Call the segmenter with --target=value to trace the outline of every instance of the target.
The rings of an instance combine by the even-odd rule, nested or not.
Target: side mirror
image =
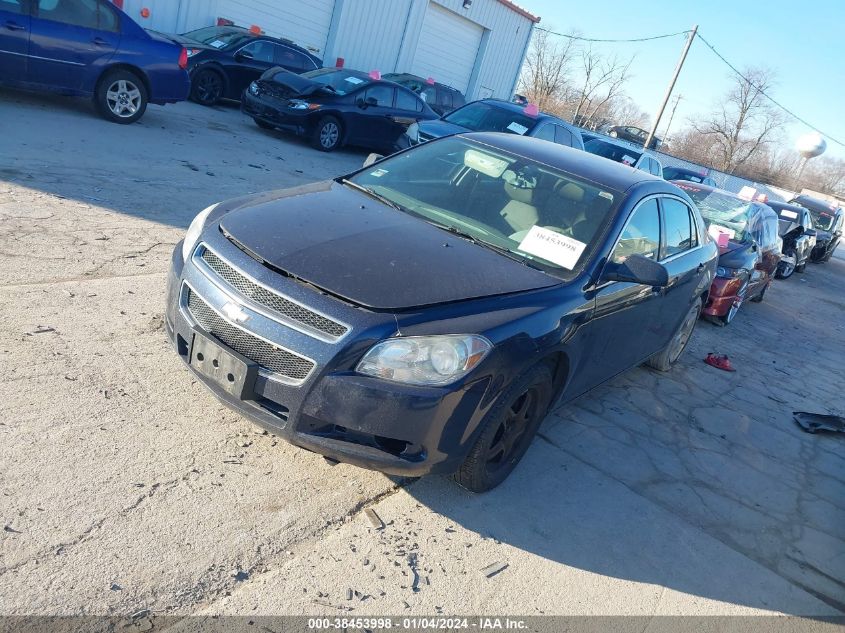
[[[356,106],[360,108],[361,109],[366,109],[368,105],[366,101],[364,99],[359,97],[356,101]]]
[[[666,287],[669,281],[667,269],[660,263],[641,255],[630,255],[622,263],[607,262],[602,279],[608,281],[630,282],[655,287]]]
[[[375,153],[370,153],[366,158],[363,163],[362,167],[365,168],[371,165],[382,158],[383,158],[383,155]]]
[[[242,50],[236,53],[235,57],[237,61],[249,60],[253,60],[254,58],[253,54],[248,51]]]

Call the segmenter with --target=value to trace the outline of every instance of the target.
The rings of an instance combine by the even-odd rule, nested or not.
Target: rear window
[[[214,48],[221,49],[239,44],[253,37],[246,32],[225,27],[207,27],[186,33],[183,36],[200,43],[208,45]]]
[[[445,121],[461,126],[473,131],[485,131],[512,133],[523,135],[534,127],[537,123],[536,118],[488,103],[482,102],[474,102],[456,110],[444,117]]]
[[[598,139],[591,139],[584,144],[585,151],[631,166],[635,164],[642,154],[633,149],[605,142]]]
[[[704,175],[700,175],[684,170],[679,170],[675,168],[663,168],[664,177],[668,180],[683,180],[696,183],[704,183],[706,176]]]

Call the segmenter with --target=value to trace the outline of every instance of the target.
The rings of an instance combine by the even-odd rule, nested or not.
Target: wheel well
[[[110,66],[103,71],[98,79],[96,89],[99,89],[100,86],[105,77],[110,73],[116,70],[125,70],[134,74],[141,80],[147,93],[148,100],[152,100],[153,98],[151,87],[149,80],[145,73],[140,69],[134,66],[127,64],[116,64],[111,66]]]
[[[206,63],[196,69],[192,74],[191,78],[192,84],[194,76],[195,76],[201,72],[206,71],[214,72],[219,75],[223,83],[224,93],[228,90],[229,84],[227,75],[223,68],[214,63]]]
[[[566,384],[569,374],[570,368],[568,356],[564,352],[560,351],[551,354],[542,359],[539,363],[547,365],[552,370],[553,380],[552,399],[550,402],[550,407],[554,405]]]

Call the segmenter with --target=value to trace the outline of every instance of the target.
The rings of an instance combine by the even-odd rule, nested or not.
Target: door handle
[[[13,31],[21,31],[26,29],[26,27],[15,22],[11,20],[7,20],[5,24],[6,28]]]
[[[108,46],[109,42],[99,37],[95,37],[91,42],[97,46]]]

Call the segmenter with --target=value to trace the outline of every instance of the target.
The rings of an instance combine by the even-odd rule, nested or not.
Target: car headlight
[[[184,239],[182,247],[182,251],[183,261],[187,261],[198,241],[201,233],[204,228],[206,220],[211,212],[217,207],[219,203],[215,203],[202,211],[194,218],[189,226]]]
[[[254,81],[250,83],[248,90],[250,94],[256,95],[259,93],[259,89],[258,84]]]
[[[317,109],[322,106],[319,104],[306,102],[306,101],[296,99],[292,99],[287,104],[290,109],[297,110],[312,110]]]
[[[410,140],[414,143],[419,143],[419,126],[417,122],[415,122],[408,126],[406,133]]]
[[[726,278],[733,278],[738,277],[744,274],[744,269],[734,269],[723,267],[717,267],[716,274],[717,277]]]
[[[401,337],[381,341],[370,349],[359,363],[356,369],[358,373],[409,384],[434,386],[448,384],[464,376],[480,363],[492,348],[492,344],[485,338],[477,335],[439,335],[435,336]]]

